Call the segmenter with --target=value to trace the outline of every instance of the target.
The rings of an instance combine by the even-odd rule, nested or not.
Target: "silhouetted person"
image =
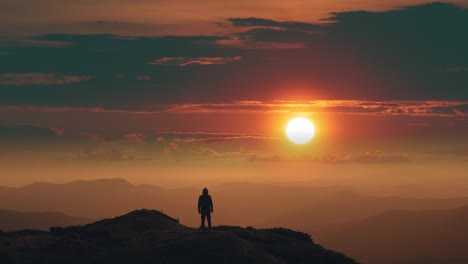
[[[211,214],[213,211],[213,203],[211,197],[208,193],[208,189],[204,187],[202,194],[199,198],[198,203],[198,211],[201,215],[201,229],[205,229],[205,218],[207,218],[208,224],[208,229],[211,230]]]

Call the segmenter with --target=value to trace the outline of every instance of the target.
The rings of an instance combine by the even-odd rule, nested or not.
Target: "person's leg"
[[[211,226],[212,228],[211,223],[211,213],[208,212],[206,216],[207,217],[208,225],[209,230],[211,230]]]
[[[205,227],[205,218],[206,216],[202,211],[201,216],[201,228],[204,229]]]

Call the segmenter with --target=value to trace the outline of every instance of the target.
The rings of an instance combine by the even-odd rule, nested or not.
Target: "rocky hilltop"
[[[25,230],[14,232],[0,233],[0,263],[7,263],[158,263],[285,263],[352,264],[357,262],[341,254],[328,250],[314,243],[308,234],[281,228],[265,229],[244,228],[231,226],[219,226],[212,232],[200,232],[196,229],[182,225],[176,220],[158,211],[150,210],[139,210],[111,219],[107,219],[83,226],[59,227],[51,228],[49,232],[32,230]]]

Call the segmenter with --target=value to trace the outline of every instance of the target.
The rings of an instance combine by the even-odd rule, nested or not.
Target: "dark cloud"
[[[51,34],[27,38],[32,43],[43,43],[39,45],[26,45],[15,42],[4,43],[1,48],[0,73],[3,79],[0,91],[0,106],[88,107],[96,109],[131,110],[166,109],[166,105],[194,103],[221,103],[244,100],[268,101],[287,96],[307,98],[367,100],[468,100],[468,77],[464,71],[468,57],[467,10],[451,4],[434,3],[379,12],[345,12],[333,13],[322,23],[309,23],[289,21],[276,21],[264,18],[232,18],[228,20],[238,33],[230,36],[197,36],[125,37],[106,34],[88,35]],[[384,106],[377,109],[361,107],[360,112],[407,113],[407,108]],[[466,113],[466,108],[434,109],[433,113]],[[119,22],[97,21],[98,26],[113,26]],[[187,65],[191,67],[167,67],[167,63],[182,66]],[[357,110],[337,107],[336,111]],[[290,43],[296,49],[286,49]],[[5,81],[5,76],[14,80]],[[36,83],[42,83],[38,90]]]
[[[256,28],[248,31],[239,33],[237,34],[242,41],[247,41],[246,45],[254,45],[258,42],[269,43],[304,43],[313,36],[316,35],[316,32],[310,32],[298,30],[283,29],[261,28]]]
[[[2,151],[5,151],[7,157],[11,157],[16,156],[22,158],[44,158],[53,153],[60,152],[64,149],[75,150],[84,147],[90,147],[95,146],[97,142],[87,137],[72,135],[64,135],[64,130],[57,128],[51,128],[28,126],[0,126],[0,143]]]
[[[77,83],[90,80],[92,78],[89,76],[74,76],[70,75],[56,76],[55,74],[47,73],[6,73],[0,75],[0,86],[3,85],[39,85],[58,84],[62,84]]]
[[[210,57],[221,53],[215,42],[224,38],[215,36],[171,37],[124,37],[106,34],[94,35],[80,35],[50,34],[30,38],[26,40],[33,41],[59,43],[69,43],[69,45],[58,47],[36,47],[22,46],[12,43],[3,49],[12,53],[5,56],[0,64],[0,70],[19,73],[28,72],[95,72],[102,76],[119,69],[126,74],[151,69],[147,64],[156,58],[171,57]]]
[[[48,128],[44,128],[29,126],[10,126],[12,127],[4,126],[0,126],[0,139],[5,141],[10,140],[14,138],[28,139],[29,138],[42,138],[40,139],[49,138],[55,138],[58,134],[52,129]]]
[[[60,128],[53,128],[29,126],[0,126],[0,141],[4,144],[24,144],[28,145],[36,143],[42,145],[46,145],[66,143],[77,143],[84,144],[94,142],[91,138],[85,136],[77,135],[72,135],[66,134],[64,130]]]
[[[70,107],[87,106],[103,106],[114,109],[128,109],[133,107],[171,101],[177,101],[185,94],[197,94],[197,88],[189,84],[198,70],[193,68],[186,71],[182,71],[149,64],[154,58],[177,57],[209,58],[230,56],[235,58],[235,54],[230,55],[230,51],[221,51],[219,46],[214,42],[224,38],[218,37],[166,37],[146,38],[140,37],[128,38],[111,35],[67,35],[55,34],[36,37],[33,40],[73,43],[63,47],[37,47],[11,46],[6,48],[13,53],[2,57],[0,64],[0,72],[7,74],[13,72],[18,76],[25,76],[32,72],[45,72],[54,76],[94,76],[84,84],[70,81],[62,84],[67,88],[59,91],[54,86],[42,87],[41,91],[35,87],[23,85],[20,89],[11,83],[4,83],[1,91],[0,104],[5,105],[42,105]],[[135,76],[135,78],[115,78],[115,76]],[[135,83],[142,80],[147,81]],[[183,91],[194,91],[188,93]]]
[[[230,20],[235,27],[258,27],[239,33],[241,39],[252,42],[301,42],[310,47],[309,56],[303,57],[313,60],[315,55],[322,63],[322,67],[337,74],[336,78],[348,79],[348,86],[353,86],[349,91],[364,96],[399,99],[422,98],[468,99],[468,76],[454,76],[453,73],[460,73],[467,67],[468,55],[468,34],[466,28],[468,21],[468,10],[451,4],[441,3],[434,3],[417,6],[413,6],[390,11],[376,12],[359,11],[355,12],[336,12],[326,19],[327,24],[310,24],[311,28],[315,28],[327,34],[306,34],[303,24],[296,25],[290,22],[280,22],[251,18]],[[346,65],[345,60],[360,60],[363,64],[354,66],[361,68],[361,71],[356,71]],[[360,80],[367,79],[372,80],[378,79],[379,83],[364,83],[365,87],[355,87],[353,83],[363,84]],[[362,76],[358,79],[350,78],[344,74],[346,70]],[[345,88],[346,84],[342,83],[340,89],[348,98],[352,97]],[[338,60],[338,63],[330,64],[330,60]],[[318,69],[311,68],[311,74]],[[328,56],[320,56],[317,51]],[[439,72],[441,68],[450,70]],[[355,54],[351,58],[348,54]],[[330,80],[324,84],[331,84]]]
[[[233,26],[240,27],[256,27],[277,28],[285,30],[290,29],[300,31],[298,30],[307,31],[321,31],[325,29],[323,25],[307,23],[291,21],[281,22],[267,19],[259,18],[250,18],[231,18],[227,19],[232,23]]]
[[[454,106],[441,106],[435,107],[431,109],[431,112],[436,114],[455,115],[464,115],[468,114],[468,103],[464,104],[462,104]]]
[[[253,28],[246,31],[241,32],[237,34],[243,41],[248,41],[250,45],[257,42],[262,42],[285,43],[283,42],[297,43],[308,42],[315,38],[319,34],[326,34],[326,25],[306,23],[301,22],[287,21],[283,22],[259,18],[231,18],[227,20],[235,27],[240,27]]]

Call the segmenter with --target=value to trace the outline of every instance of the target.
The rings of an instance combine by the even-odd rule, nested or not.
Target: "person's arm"
[[[215,211],[214,210],[213,203],[210,195],[210,199],[208,200],[210,200],[210,204],[211,212]]]
[[[198,202],[198,207],[197,205],[198,211],[198,213],[201,213],[201,197],[199,197]]]

